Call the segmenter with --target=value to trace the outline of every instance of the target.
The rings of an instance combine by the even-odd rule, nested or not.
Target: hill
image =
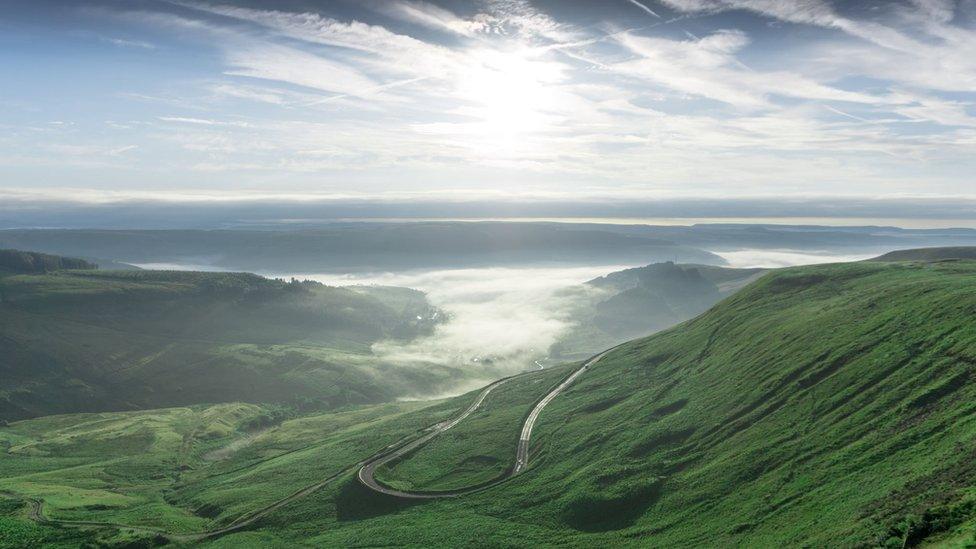
[[[536,426],[529,471],[499,486],[465,498],[410,506],[358,521],[323,521],[297,509],[287,520],[319,523],[315,543],[425,543],[548,544],[660,546],[909,546],[944,535],[972,540],[974,513],[972,472],[976,466],[976,384],[972,383],[975,364],[976,262],[921,265],[866,263],[788,269],[771,273],[691,322],[614,350],[549,405]],[[286,528],[283,515],[268,528]]]
[[[134,264],[162,263],[190,265],[210,265],[228,269],[275,273],[305,273],[477,267],[512,264],[633,264],[638,261],[675,259],[680,261],[721,265],[725,263],[721,257],[706,251],[650,236],[622,234],[603,226],[548,223],[452,222],[414,222],[410,223],[332,223],[316,229],[271,230],[0,230],[0,246],[103,258]]]
[[[7,274],[34,274],[60,270],[77,269],[97,269],[98,265],[93,264],[81,259],[64,257],[34,252],[9,249],[0,249],[0,275]]]
[[[404,288],[335,288],[309,282],[273,280],[250,274],[146,271],[60,271],[49,273],[0,277],[0,371],[0,420],[67,412],[121,410],[225,401],[276,402],[297,406],[328,407],[389,400],[399,396],[435,390],[463,373],[438,367],[394,368],[370,354],[370,344],[383,339],[410,339],[432,330],[434,311],[422,293]]]
[[[472,401],[471,394],[372,425],[365,423],[345,432],[369,443],[352,445],[342,456],[352,468],[247,527],[204,543],[216,547],[304,544],[321,546],[374,545],[590,546],[909,547],[931,542],[961,547],[972,541],[976,520],[976,384],[972,383],[975,365],[976,262],[916,263],[864,262],[773,271],[700,316],[673,329],[614,348],[549,404],[536,423],[526,472],[481,492],[442,500],[398,500],[370,492],[355,479],[355,463],[400,436],[417,436],[419,426],[442,422]],[[499,387],[469,427],[410,456],[385,473],[400,486],[456,486],[460,479],[478,480],[477,463],[497,472],[499,456],[514,455],[514,439],[502,433],[518,433],[528,394],[540,398],[552,386],[544,371],[525,374],[524,382]],[[44,451],[43,440],[80,444],[68,427],[93,430],[96,418],[65,417],[21,422],[0,431],[9,449],[2,467],[31,467],[30,474],[2,482],[5,490],[51,499],[65,518],[125,516],[125,502],[113,500],[85,507],[80,490],[53,487],[62,476],[35,471],[45,460],[10,459],[10,452]],[[186,512],[188,497],[203,501],[242,494],[244,487],[219,489],[192,482],[167,500],[166,513]],[[336,441],[317,427],[336,420],[331,416],[282,424],[313,447]],[[306,474],[310,465],[278,468],[288,458],[275,451],[270,474],[284,483]],[[132,468],[126,489],[98,497],[118,497],[147,484],[151,471]],[[238,462],[228,475],[261,473],[261,463]],[[5,520],[20,529],[26,523],[13,503]],[[91,477],[82,468],[69,474],[75,486]],[[121,478],[110,462],[98,478]],[[142,513],[139,524],[160,524],[160,519]],[[312,482],[340,469],[330,467],[306,480]],[[122,532],[104,525],[89,535]],[[151,423],[127,433],[154,433]]]
[[[967,259],[976,259],[976,247],[968,246],[962,247],[944,247],[922,248],[893,251],[872,259],[871,261],[933,261]]]
[[[582,287],[569,290],[566,294],[580,304],[573,312],[572,317],[578,324],[555,344],[550,352],[554,357],[568,359],[582,358],[631,339],[644,336],[670,327],[700,314],[719,301],[735,292],[764,273],[764,269],[741,269],[703,265],[664,262],[615,272],[588,282]]]

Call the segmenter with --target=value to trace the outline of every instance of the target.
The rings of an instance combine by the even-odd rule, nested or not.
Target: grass
[[[319,284],[271,280],[248,274],[145,271],[62,271],[0,278],[0,353],[7,359],[0,363],[0,421],[60,413],[129,410],[232,401],[284,403],[306,411],[389,401],[398,397],[441,391],[465,377],[465,371],[432,364],[396,367],[371,352],[371,344],[386,339],[411,339],[433,330],[433,310],[422,293],[402,288],[330,288]]]
[[[398,440],[458,411],[454,404],[418,401],[365,407],[292,419],[251,432],[246,428],[268,411],[265,407],[237,403],[150,411],[53,416],[14,423],[0,431],[0,491],[16,502],[4,501],[6,511],[0,540],[18,539],[49,527],[24,523],[24,508],[16,500],[31,498],[44,500],[44,514],[51,519],[92,521],[145,527],[180,533],[203,531],[224,524],[326,478]]]
[[[353,480],[316,495],[313,503],[271,516],[257,535],[321,545],[530,545],[537,544],[671,546],[902,546],[909,524],[926,524],[919,516],[945,516],[925,538],[972,539],[972,516],[963,503],[974,496],[971,470],[976,464],[976,388],[971,381],[976,345],[976,263],[836,264],[783,270],[767,276],[700,317],[664,333],[630,343],[611,353],[548,407],[535,428],[531,469],[508,483],[462,499],[386,506],[359,492]],[[245,544],[259,538],[231,535],[213,545]],[[358,501],[380,511],[356,514],[346,510]],[[479,443],[473,441],[457,448],[460,456]],[[955,513],[938,510],[959,505]]]
[[[350,473],[325,488],[262,519],[252,529],[205,542],[213,547],[426,545],[431,546],[518,546],[537,545],[674,547],[678,546],[819,547],[922,546],[962,547],[972,543],[976,511],[976,353],[976,262],[846,264],[786,269],[769,274],[697,318],[665,332],[626,344],[607,355],[547,407],[535,427],[528,471],[499,486],[455,500],[403,501],[368,492]],[[199,520],[201,508],[218,524],[260,493],[287,492],[279,484],[336,470],[367,448],[376,448],[463,408],[470,396],[415,410],[371,408],[288,421],[218,464],[202,465],[202,454],[230,444],[239,433],[199,444],[179,485],[173,483],[164,500]],[[530,399],[526,384],[518,384],[487,408],[452,438],[445,437],[384,473],[416,486],[448,486],[495,472],[490,463],[480,472],[465,461],[468,457],[505,455]],[[70,433],[76,420],[98,430],[98,418],[73,416],[18,423],[2,432],[10,447],[36,448],[38,460],[6,455],[3,467],[45,469],[3,480],[30,491],[37,482],[58,482],[73,489],[108,492],[100,474],[86,472],[85,452],[60,452],[61,458],[41,453]],[[58,512],[85,514],[137,513],[138,504],[121,504],[105,510],[83,509],[66,501]],[[132,452],[145,443],[136,424],[112,430]],[[113,492],[150,501],[135,481],[131,490]],[[173,421],[167,448],[177,447],[179,430]],[[78,447],[96,449],[105,443],[96,437]]]
[[[0,519],[0,544],[15,546],[29,539],[55,544],[62,529],[30,523],[26,518],[25,498],[43,499],[45,516],[52,519],[90,521],[163,530],[174,533],[191,533],[217,528],[342,471],[391,444],[419,434],[423,428],[457,415],[479,391],[445,401],[418,401],[394,403],[298,417],[267,425],[265,418],[274,416],[275,409],[257,405],[236,403],[131,412],[61,415],[16,422],[0,430],[0,491],[7,496]],[[486,405],[493,408],[511,403],[527,404],[539,398],[564,372],[553,370],[526,375],[499,389],[499,398]],[[68,538],[113,545],[151,541],[158,536],[116,528],[91,528]],[[510,460],[515,446],[498,447],[499,459]],[[347,476],[341,485],[348,493],[350,482]]]

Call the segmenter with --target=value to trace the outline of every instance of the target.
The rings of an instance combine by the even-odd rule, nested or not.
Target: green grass
[[[901,546],[908,524],[936,524],[930,539],[972,539],[972,518],[965,503],[976,495],[976,387],[970,380],[976,360],[976,263],[906,264],[836,265],[789,269],[769,275],[702,316],[669,331],[624,346],[609,355],[546,409],[535,429],[531,469],[508,483],[462,499],[409,504],[388,502],[363,493],[353,480],[316,495],[313,503],[270,517],[255,538],[233,535],[213,543],[225,546],[270,538],[326,545],[428,544],[433,546],[562,544],[660,546]],[[923,519],[926,515],[954,517],[945,521]]]
[[[129,410],[232,401],[286,403],[303,411],[390,401],[398,397],[439,392],[466,378],[463,370],[432,364],[394,365],[371,353],[371,345],[379,340],[411,338],[431,332],[433,311],[422,293],[402,288],[334,288],[312,283],[288,283],[247,274],[145,271],[63,271],[0,278],[0,378],[0,421],[58,413]]]
[[[692,321],[615,349],[547,407],[535,427],[529,470],[499,486],[455,500],[403,501],[368,492],[350,473],[335,483],[262,519],[252,529],[205,542],[214,547],[315,546],[537,546],[541,545],[673,547],[702,546],[784,547],[963,546],[972,543],[976,512],[976,296],[976,262],[864,263],[786,269],[771,273]],[[264,443],[247,445],[226,462],[204,465],[196,460],[166,500],[193,517],[207,502],[215,505],[213,522],[225,521],[255,495],[288,492],[280,483],[339,470],[362,449],[378,447],[463,408],[473,395],[421,409],[353,409],[347,426],[340,414],[292,420],[281,425],[283,441],[264,433]],[[452,438],[445,437],[384,473],[418,486],[450,486],[497,470],[468,468],[467,457],[505,455],[529,400],[519,384],[479,415]],[[39,467],[40,481],[105,492],[100,475],[84,473],[85,452],[59,451],[63,465],[41,454],[24,466],[25,457],[4,457],[12,468]],[[79,416],[18,423],[3,431],[9,446],[46,448],[42,442],[59,443]],[[68,495],[59,511],[67,514],[136,513],[139,504],[117,503],[108,510],[80,509]],[[125,438],[130,452],[142,447],[139,427],[109,430]],[[195,460],[240,436],[228,435],[194,450]],[[29,491],[39,478],[19,472],[13,480]],[[98,450],[104,443],[96,436],[78,447]],[[114,493],[149,500],[136,487]],[[321,443],[322,454],[306,446]]]
[[[332,475],[395,442],[458,412],[458,402],[419,401],[389,404],[295,418],[254,430],[247,430],[269,411],[264,407],[238,403],[147,411],[53,416],[14,423],[0,431],[0,493],[5,494],[6,513],[0,522],[0,540],[33,535],[49,526],[28,524],[22,504],[16,501],[31,498],[43,500],[45,515],[51,519],[92,521],[150,528],[176,533],[205,531],[229,522]]]

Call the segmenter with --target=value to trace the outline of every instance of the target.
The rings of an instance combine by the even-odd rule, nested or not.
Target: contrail
[[[848,118],[858,121],[866,123],[872,123],[872,121],[858,116],[856,116],[841,110],[825,104],[821,104],[824,108],[835,113]]]
[[[637,0],[627,0],[627,1],[641,9],[650,15],[660,19],[662,17],[648,7]]]
[[[357,94],[349,93],[345,93],[311,101],[304,104],[303,106],[312,106],[326,103],[350,97],[357,97],[374,92],[410,84],[432,78],[432,76],[423,76],[401,80],[375,86],[368,88]]]

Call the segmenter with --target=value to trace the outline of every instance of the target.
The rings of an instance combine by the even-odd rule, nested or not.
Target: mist
[[[806,265],[858,261],[875,257],[880,254],[876,252],[848,253],[842,253],[824,250],[820,251],[779,250],[767,249],[745,249],[745,250],[714,252],[727,261],[729,267],[740,268],[777,268]]]
[[[426,292],[431,303],[444,312],[447,318],[435,328],[433,334],[407,343],[388,341],[375,344],[372,351],[395,364],[434,363],[482,372],[486,380],[547,365],[548,348],[575,323],[570,312],[587,293],[600,290],[579,285],[586,281],[630,266],[622,265],[597,266],[558,268],[531,267],[435,270],[418,272],[340,275],[304,274],[295,276],[334,285],[385,285],[410,287]]]

